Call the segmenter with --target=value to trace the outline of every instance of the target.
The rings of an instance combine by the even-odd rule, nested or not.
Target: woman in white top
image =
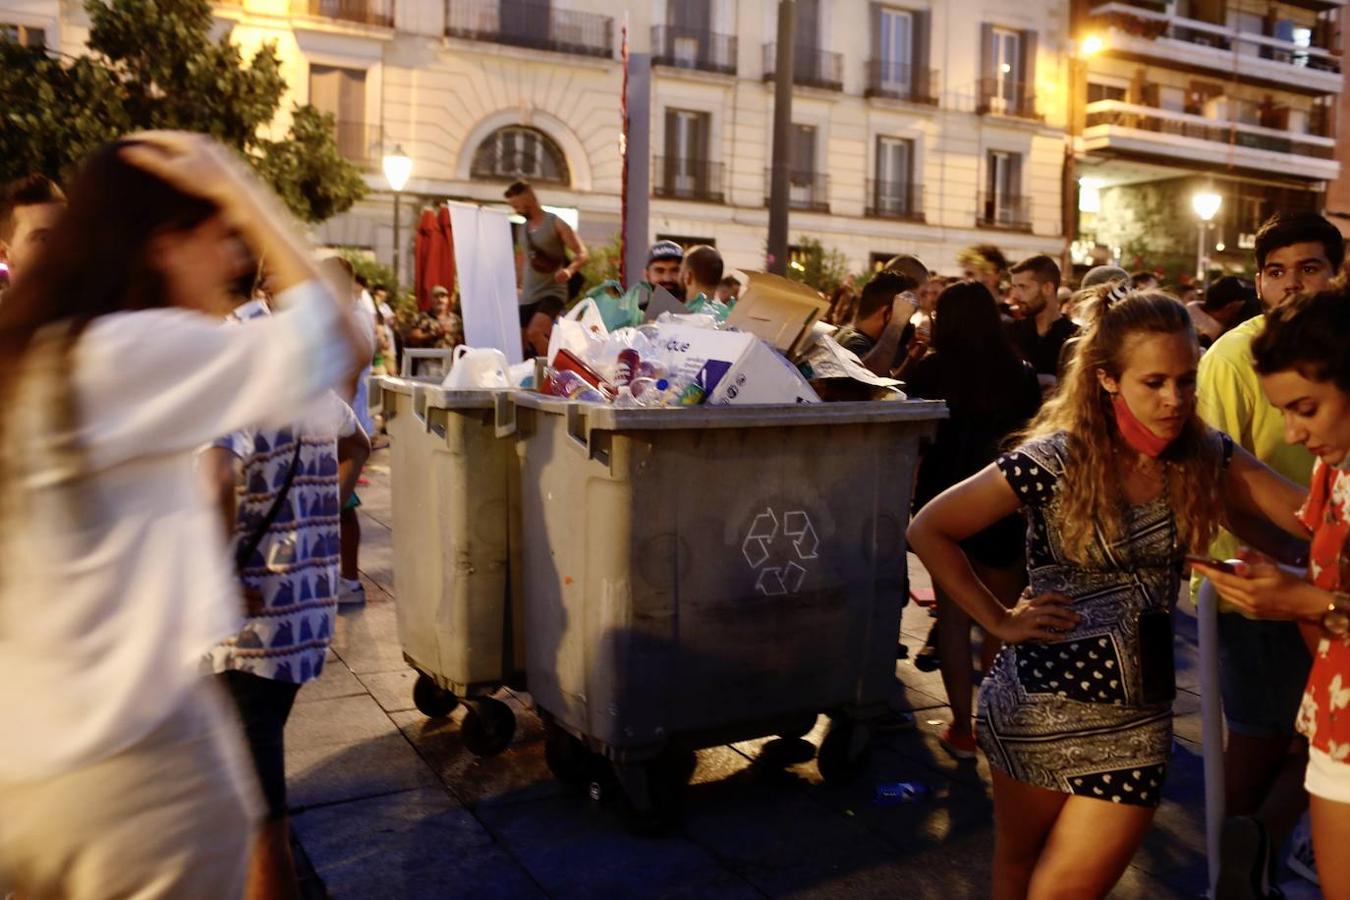
[[[229,152],[201,136],[154,131],[106,146],[91,154],[69,193],[69,207],[43,251],[0,308],[0,673],[0,881],[27,897],[240,897],[258,807],[249,767],[240,760],[237,733],[200,676],[205,651],[236,630],[241,609],[217,519],[194,478],[193,455],[202,444],[241,427],[282,423],[353,371],[365,348],[346,311],[321,284],[309,250],[272,197]],[[243,248],[266,260],[277,288],[279,314],[247,330],[221,328],[212,312],[249,259]]]

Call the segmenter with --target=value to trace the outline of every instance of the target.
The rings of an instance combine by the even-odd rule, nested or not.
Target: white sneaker
[[[337,601],[339,607],[354,607],[366,605],[366,597],[363,584],[359,580],[342,577],[340,581],[340,588]]]
[[[1310,817],[1305,813],[1289,839],[1290,849],[1285,865],[1292,873],[1313,884],[1321,885],[1317,873],[1311,834]]]

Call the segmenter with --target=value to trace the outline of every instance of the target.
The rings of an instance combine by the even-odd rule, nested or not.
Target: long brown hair
[[[165,307],[172,302],[150,256],[150,241],[159,233],[193,229],[219,211],[213,203],[185,194],[122,159],[120,151],[134,142],[116,141],[95,149],[85,161],[68,194],[69,205],[30,267],[22,271],[0,307],[0,388],[0,430],[23,358],[45,327],[63,322],[68,340],[73,343],[92,319],[118,312]]]
[[[1138,336],[1186,333],[1194,344],[1197,338],[1189,316],[1180,302],[1162,292],[1134,292],[1119,300],[1101,299],[1094,325],[1078,342],[1057,395],[1045,405],[1023,436],[1024,440],[1064,433],[1068,445],[1060,499],[1065,551],[1070,558],[1083,562],[1098,527],[1110,542],[1123,537],[1123,493],[1116,456],[1123,444],[1116,423],[1110,397],[1099,381],[1099,371],[1119,380],[1130,340]],[[1221,464],[1219,447],[1210,430],[1193,410],[1178,439],[1161,456],[1168,468],[1169,499],[1182,545],[1195,550],[1211,543],[1224,517],[1218,474]]]

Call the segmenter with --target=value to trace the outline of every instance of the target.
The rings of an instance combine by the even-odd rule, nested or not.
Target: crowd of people
[[[849,280],[828,299],[833,338],[875,374],[900,378],[909,397],[944,400],[951,413],[922,452],[908,541],[936,584],[936,627],[915,663],[940,669],[954,718],[940,741],[961,760],[983,752],[992,768],[996,839],[992,893],[997,898],[1106,896],[1139,848],[1162,799],[1172,741],[1173,613],[1188,565],[1196,588],[1207,578],[1225,601],[1219,622],[1227,744],[1221,897],[1263,897],[1305,810],[1312,838],[1293,858],[1329,897],[1350,897],[1350,861],[1337,852],[1350,835],[1350,385],[1350,301],[1341,234],[1319,215],[1275,215],[1256,235],[1254,282],[1221,277],[1203,293],[1170,289],[1155,273],[1097,266],[1072,287],[1054,259],[1039,254],[1013,264],[989,244],[963,253],[959,278],[938,276],[912,255],[896,256],[861,285]],[[0,476],[0,701],[7,729],[0,747],[0,878],[28,896],[289,897],[297,890],[286,821],[283,730],[299,687],[320,675],[340,604],[359,604],[357,488],[377,430],[364,393],[370,374],[395,369],[401,347],[462,344],[464,326],[451,285],[433,288],[431,308],[400,328],[386,294],[338,258],[320,263],[266,189],[220,146],[202,136],[150,131],[99,148],[64,192],[43,177],[11,184],[0,198],[0,246],[12,280],[0,303],[0,438],[10,462]],[[521,182],[506,197],[522,218],[520,322],[523,345],[542,353],[589,254],[579,237]],[[740,286],[714,247],[653,244],[642,280],[715,317],[736,303]],[[973,627],[981,632],[976,702]]]

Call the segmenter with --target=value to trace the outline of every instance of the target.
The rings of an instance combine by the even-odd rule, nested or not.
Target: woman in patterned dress
[[[981,688],[977,735],[993,772],[996,836],[993,895],[997,898],[1106,896],[1139,847],[1160,801],[1172,736],[1173,659],[1170,611],[1179,592],[1183,558],[1189,548],[1204,547],[1221,522],[1243,534],[1245,522],[1260,518],[1294,528],[1291,501],[1300,491],[1202,423],[1195,413],[1196,336],[1184,306],[1163,293],[1133,293],[1121,299],[1104,298],[1094,326],[1079,343],[1058,395],[1043,408],[1019,448],[928,504],[910,527],[910,542],[942,590],[1006,645]],[[978,581],[959,542],[1021,508],[1027,516],[1028,591],[1015,608],[1008,610]]]
[[[1311,542],[1306,582],[1253,554],[1237,574],[1205,569],[1222,596],[1259,617],[1300,621],[1321,640],[1296,723],[1309,742],[1309,760],[1305,784],[1310,796],[1314,849],[1321,888],[1327,898],[1350,897],[1350,857],[1344,851],[1350,841],[1350,595],[1350,446],[1350,294],[1343,289],[1295,301],[1268,315],[1265,330],[1253,342],[1252,353],[1269,401],[1284,411],[1287,441],[1305,446],[1317,457],[1308,495],[1299,513]]]

